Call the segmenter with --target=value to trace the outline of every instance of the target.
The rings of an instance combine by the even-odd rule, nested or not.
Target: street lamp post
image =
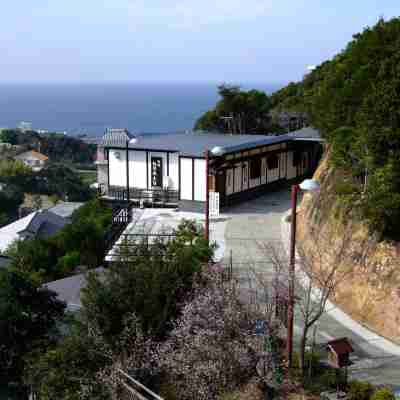
[[[205,154],[205,166],[206,192],[205,213],[205,238],[208,244],[209,242],[209,191],[209,153],[208,149],[206,149]]]
[[[319,183],[311,179],[306,179],[299,185],[293,185],[291,195],[291,225],[290,248],[289,271],[289,281],[288,302],[287,325],[287,348],[288,368],[292,368],[293,354],[293,336],[294,314],[294,300],[295,296],[294,292],[295,278],[295,268],[296,246],[297,211],[297,202],[298,192],[301,190],[314,192],[319,191],[320,187]]]

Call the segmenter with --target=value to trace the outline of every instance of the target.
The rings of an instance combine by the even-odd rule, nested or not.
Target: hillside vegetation
[[[16,145],[20,147],[21,151],[31,149],[39,151],[49,157],[52,162],[90,164],[94,161],[96,153],[96,145],[92,144],[88,144],[78,138],[56,133],[40,134],[34,131],[22,132],[16,129],[5,129],[0,132],[0,142]]]
[[[351,274],[339,287],[333,300],[355,319],[395,341],[400,342],[400,278],[398,256],[400,233],[400,113],[400,19],[396,18],[389,21],[380,20],[376,25],[356,35],[343,51],[331,60],[323,63],[298,83],[292,83],[272,95],[271,102],[275,110],[303,111],[307,113],[313,126],[319,129],[327,142],[327,150],[324,159],[315,175],[322,187],[319,196],[304,196],[300,212],[298,238],[310,256],[326,250],[337,249],[344,232],[352,232],[346,248],[351,256],[345,263]],[[328,237],[329,249],[325,249],[320,239],[324,236]]]
[[[371,229],[382,237],[396,240],[400,239],[400,226],[397,222],[400,217],[400,19],[396,18],[389,21],[380,20],[375,26],[353,36],[353,39],[342,52],[329,61],[323,63],[298,83],[292,83],[275,93],[271,99],[273,107],[278,110],[304,111],[308,113],[313,126],[320,129],[322,134],[330,146],[330,162],[336,172],[341,174],[342,179],[336,182],[335,191],[343,207],[361,220],[366,221]]]

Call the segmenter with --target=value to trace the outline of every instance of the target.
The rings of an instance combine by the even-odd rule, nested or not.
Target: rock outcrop
[[[306,252],[315,252],[318,245],[318,252],[325,248],[337,245],[343,237],[350,238],[346,243],[348,256],[344,262],[344,266],[349,269],[349,275],[339,286],[332,301],[355,319],[377,333],[400,344],[400,243],[380,241],[368,229],[366,225],[358,216],[356,201],[351,206],[344,207],[340,204],[342,200],[335,194],[335,182],[345,178],[340,171],[334,170],[328,165],[329,153],[322,162],[314,177],[321,183],[321,192],[317,194],[305,194],[299,211],[298,239]]]

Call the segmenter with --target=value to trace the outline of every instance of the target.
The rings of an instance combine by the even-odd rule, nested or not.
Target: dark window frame
[[[250,179],[257,179],[261,178],[261,157],[257,157],[250,160]]]
[[[293,152],[292,163],[293,167],[296,167],[300,165],[302,160],[302,153],[299,151],[295,151]]]
[[[276,154],[272,154],[267,157],[267,166],[268,170],[272,170],[280,168],[279,167],[279,159],[277,155]]]

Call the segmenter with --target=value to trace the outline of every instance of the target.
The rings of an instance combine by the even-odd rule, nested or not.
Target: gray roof
[[[10,265],[11,261],[11,258],[10,258],[6,256],[0,255],[0,269],[5,268],[6,268]]]
[[[287,135],[274,136],[260,135],[237,135],[206,133],[191,132],[189,133],[165,134],[139,136],[135,138],[135,142],[131,141],[128,146],[133,149],[159,150],[177,152],[184,156],[202,157],[206,149],[212,150],[215,147],[222,147],[224,153],[247,149],[259,146],[278,143],[293,139]],[[125,147],[126,142],[119,146],[115,144],[117,141],[110,141],[108,146]]]
[[[27,231],[32,234],[38,237],[45,238],[53,235],[63,228],[63,227],[69,223],[67,219],[60,216],[50,211],[44,210],[35,213],[35,214],[27,226],[19,233]]]
[[[75,310],[82,307],[81,298],[81,290],[86,287],[87,283],[87,273],[83,273],[55,281],[50,282],[43,285],[45,287],[55,292],[58,298],[66,303],[67,303],[67,307],[71,310]],[[102,274],[104,270],[103,268],[98,268],[93,271]]]
[[[237,151],[249,149],[256,147],[306,138],[320,138],[318,131],[311,127],[281,135],[237,135],[214,133],[194,132],[166,134],[157,134],[134,136],[130,135],[129,148],[133,149],[148,150],[160,150],[165,151],[178,152],[183,156],[202,157],[206,149],[211,150],[215,147],[221,147],[220,154],[224,154]],[[125,148],[129,133],[127,130],[108,130],[104,136],[103,143],[104,147],[121,147]]]
[[[64,218],[70,218],[74,211],[81,207],[84,203],[78,202],[62,202],[64,203],[59,203],[56,205],[47,210],[55,214]]]

